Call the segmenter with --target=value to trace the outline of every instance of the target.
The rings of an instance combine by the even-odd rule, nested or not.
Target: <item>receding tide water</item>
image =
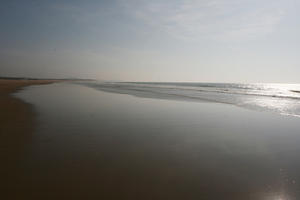
[[[129,94],[137,96],[157,98],[178,99],[198,101],[200,100],[205,101],[225,103],[256,110],[269,111],[275,112],[286,115],[291,115],[300,117],[300,84],[248,84],[226,83],[177,83],[155,82],[99,82],[95,81],[93,82],[87,82],[83,84],[100,90],[112,92]]]
[[[300,122],[300,118],[279,114],[298,115],[298,96],[297,89],[278,89],[283,93],[267,89],[263,92],[258,89],[250,89],[254,94],[245,94],[245,89],[220,87],[214,88],[207,86],[158,84],[108,83],[87,82],[78,84],[63,83],[30,87],[16,95],[34,106],[37,113],[37,127],[24,150],[25,156],[21,163],[22,175],[16,188],[23,189],[24,195],[40,198],[67,199],[187,199],[265,200],[295,200],[300,198]],[[273,105],[272,109],[259,109],[273,112],[257,112],[258,105]],[[237,107],[248,101],[257,103],[249,103],[254,110]],[[266,96],[265,91],[271,92]]]

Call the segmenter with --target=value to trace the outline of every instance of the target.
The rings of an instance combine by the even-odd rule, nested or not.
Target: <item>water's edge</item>
[[[300,117],[300,94],[297,92],[300,85],[282,84],[241,84],[201,83],[144,83],[122,82],[104,82],[90,81],[88,82],[78,82],[79,84],[99,90],[107,92],[132,95],[133,96],[145,98],[164,99],[172,100],[195,101],[221,103],[233,105],[240,107],[258,111],[267,111],[296,117]]]

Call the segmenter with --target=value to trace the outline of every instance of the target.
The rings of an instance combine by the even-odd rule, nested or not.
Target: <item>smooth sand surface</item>
[[[23,158],[23,151],[24,147],[30,139],[34,129],[34,111],[30,104],[26,103],[15,97],[11,95],[13,93],[21,89],[26,86],[43,84],[47,84],[57,82],[56,80],[0,80],[0,142],[0,199],[14,199],[10,198],[11,192],[8,188],[14,188],[19,184],[16,180],[23,174],[20,174],[19,164]]]
[[[220,199],[225,200],[271,200],[275,199],[290,200],[296,199],[300,196],[299,149],[300,135],[299,118],[279,115],[274,113],[258,112],[223,104],[209,103],[199,103],[134,97],[128,95],[108,93],[85,87],[77,84],[61,83],[31,87],[14,95],[34,106],[37,122],[33,134],[28,134],[23,146],[22,155],[12,183],[8,188],[11,195],[9,199],[127,199],[148,199],[163,200],[167,199],[208,200]]]
[[[0,129],[1,143],[5,143],[4,142],[6,138],[10,138],[14,140],[19,140],[15,137],[17,133],[18,137],[23,135],[32,131],[32,125],[33,113],[29,105],[14,97],[10,95],[26,86],[42,84],[47,84],[52,83],[58,81],[48,80],[0,80],[0,111],[1,109],[0,115],[1,125]],[[6,147],[11,145],[5,142]]]

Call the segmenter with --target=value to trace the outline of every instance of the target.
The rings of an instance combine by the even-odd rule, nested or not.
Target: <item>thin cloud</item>
[[[243,0],[217,0],[213,1],[209,0],[195,1],[197,0],[173,1],[143,1],[130,1],[130,3],[126,2],[127,11],[131,13],[136,18],[143,21],[147,25],[162,31],[164,31],[176,38],[191,40],[207,39],[220,40],[230,40],[234,39],[243,40],[248,40],[269,34],[273,32],[284,16],[286,11],[283,5],[285,5],[287,1],[273,1]]]

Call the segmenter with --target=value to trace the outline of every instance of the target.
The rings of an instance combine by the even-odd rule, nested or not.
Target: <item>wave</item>
[[[115,83],[105,83],[105,86],[130,89],[139,88],[139,90],[147,90],[150,88],[157,89],[162,88],[172,90],[186,90],[200,92],[222,93],[226,94],[241,95],[245,95],[264,96],[268,97],[281,98],[300,99],[300,95],[295,95],[290,92],[296,93],[300,93],[300,90],[288,90],[284,91],[284,87],[279,87],[283,85],[276,84],[272,84],[272,88],[269,84],[229,84],[213,83],[209,84],[203,83],[163,83],[141,82],[136,83],[132,82],[117,82]]]
[[[296,90],[290,90],[291,92],[300,93],[300,91]]]
[[[286,115],[300,116],[300,85],[296,84],[249,84],[227,83],[186,83],[182,82],[178,83],[162,82],[90,82],[83,82],[84,85],[100,90],[108,92],[127,94],[140,97],[153,98],[168,99],[215,102],[222,103],[231,104],[242,107],[258,110],[262,110],[275,112]]]

